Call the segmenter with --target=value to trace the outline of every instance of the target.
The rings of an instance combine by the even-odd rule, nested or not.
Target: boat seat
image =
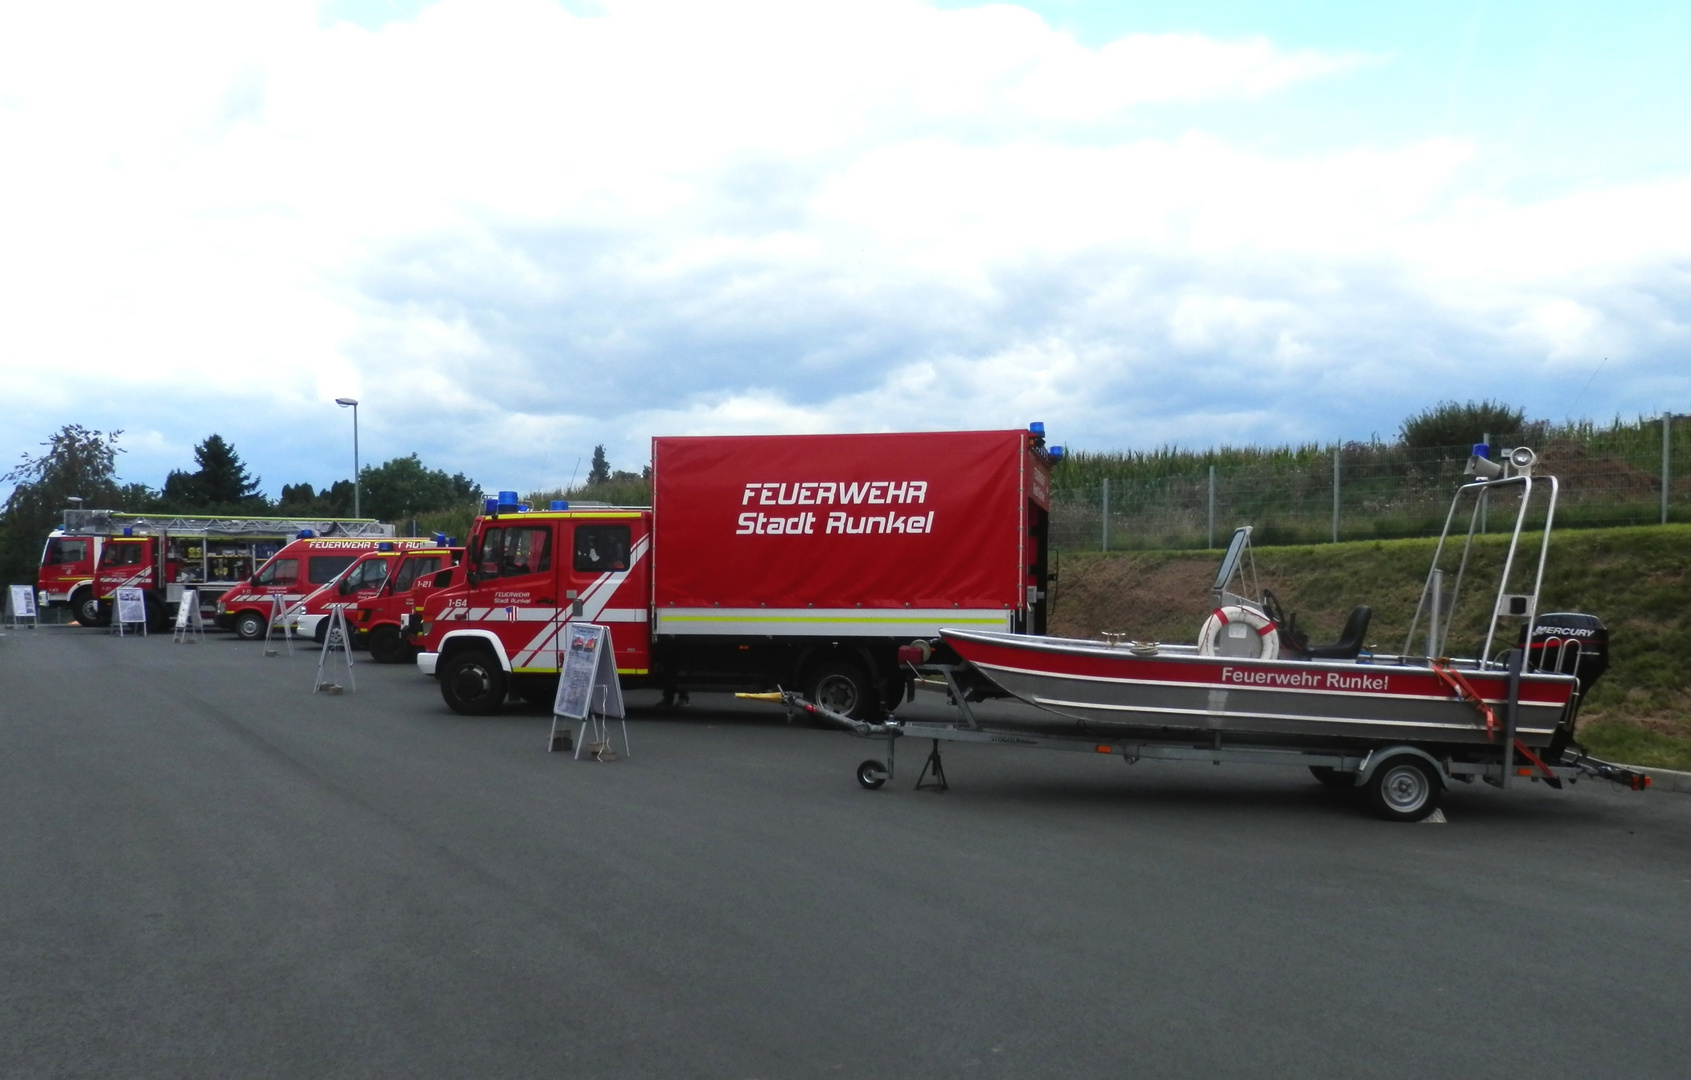
[[[1360,605],[1352,610],[1338,640],[1330,644],[1309,646],[1304,650],[1308,659],[1329,659],[1352,660],[1357,657],[1362,647],[1372,617],[1372,607]]]

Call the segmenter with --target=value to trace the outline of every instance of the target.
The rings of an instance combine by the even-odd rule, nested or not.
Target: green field
[[[1540,610],[1589,612],[1601,618],[1610,630],[1612,665],[1585,704],[1579,738],[1593,753],[1643,765],[1691,770],[1691,526],[1677,525],[1558,531],[1553,539]],[[1366,603],[1375,610],[1367,641],[1379,651],[1401,652],[1434,547],[1433,539],[1413,539],[1256,548],[1260,585],[1273,591],[1314,642],[1334,639],[1353,605]],[[1089,636],[1108,629],[1165,641],[1192,641],[1208,611],[1209,589],[1221,552],[1158,551],[1063,554],[1054,594],[1053,633]],[[1458,609],[1449,644],[1452,654],[1471,655],[1479,649],[1491,598],[1469,589]],[[1473,580],[1495,581],[1487,569],[1502,559],[1504,537],[1480,537]]]

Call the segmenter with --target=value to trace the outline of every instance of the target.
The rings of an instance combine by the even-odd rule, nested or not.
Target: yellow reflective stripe
[[[661,621],[669,622],[796,623],[873,623],[906,622],[926,625],[937,622],[959,625],[973,623],[998,626],[1004,623],[1003,617],[975,618],[894,617],[852,616],[774,616],[757,614],[725,615],[672,615],[659,611]]]

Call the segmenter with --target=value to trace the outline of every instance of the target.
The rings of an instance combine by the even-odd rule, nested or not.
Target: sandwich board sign
[[[14,630],[25,619],[31,620],[33,625],[38,625],[38,615],[34,590],[30,585],[10,585],[9,590],[9,603]]]
[[[118,633],[122,634],[126,625],[141,624],[144,636],[147,631],[147,617],[143,592],[140,588],[126,587],[115,590],[116,616],[113,621]]]
[[[173,643],[192,643],[203,642],[204,625],[196,590],[188,589],[183,591],[174,625]]]
[[[552,749],[560,748],[557,730],[559,719],[582,722],[583,728],[575,749],[577,758],[590,733],[598,738],[593,755],[602,761],[611,759],[605,723],[608,717],[623,720],[624,755],[629,753],[624,704],[616,669],[609,627],[600,624],[569,623],[564,630],[565,646],[558,687],[554,703],[552,733],[549,744]]]

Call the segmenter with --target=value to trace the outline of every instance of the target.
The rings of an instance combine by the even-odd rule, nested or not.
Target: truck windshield
[[[298,577],[298,560],[291,558],[286,559],[273,559],[255,576],[254,583],[260,585],[287,585],[295,583]]]
[[[483,535],[478,570],[484,578],[509,577],[548,571],[550,567],[550,530],[546,528],[514,527],[488,529]]]
[[[308,561],[308,581],[314,585],[326,584],[341,574],[356,558],[355,554],[343,556],[313,556]]]
[[[88,556],[88,541],[84,539],[65,539],[56,538],[49,540],[46,553],[43,561],[43,565],[63,565],[83,562]]]
[[[350,571],[344,580],[341,587],[344,592],[349,592],[378,587],[386,580],[390,560],[381,558],[367,560]]]

